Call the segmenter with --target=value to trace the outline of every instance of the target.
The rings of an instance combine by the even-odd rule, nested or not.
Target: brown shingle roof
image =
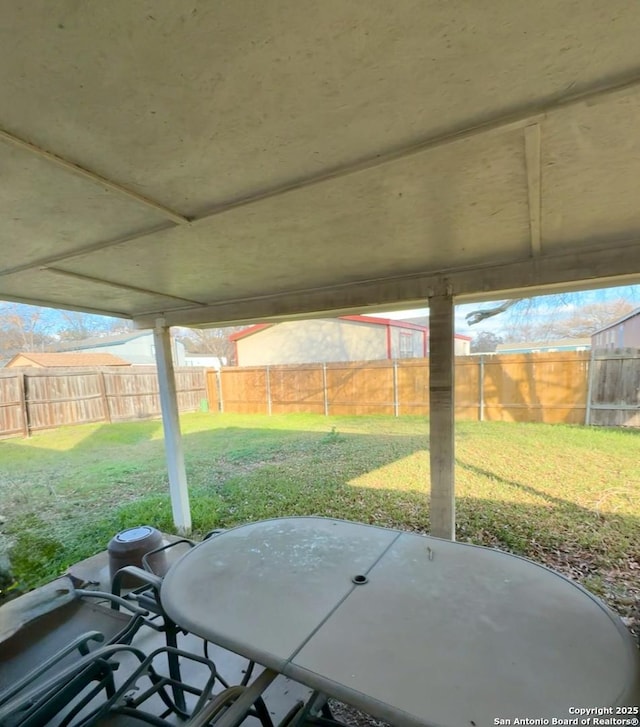
[[[46,367],[85,367],[108,366],[130,366],[129,362],[110,353],[37,353],[28,352],[18,354],[6,364],[9,368],[17,358],[21,358],[25,359],[35,366]]]

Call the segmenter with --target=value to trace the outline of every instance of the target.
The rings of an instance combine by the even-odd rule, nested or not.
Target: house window
[[[409,332],[401,331],[399,341],[399,358],[409,358],[413,357],[413,335]]]

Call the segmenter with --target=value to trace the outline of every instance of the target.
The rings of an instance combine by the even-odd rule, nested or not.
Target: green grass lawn
[[[640,582],[640,431],[554,425],[464,422],[457,424],[457,539],[506,549],[554,567],[602,595],[633,623],[637,615]],[[428,484],[429,478],[428,424],[420,417],[325,417],[307,414],[270,417],[196,413],[181,417],[195,533],[250,520],[294,514],[318,514],[420,531],[429,530]],[[105,548],[112,534],[126,527],[147,523],[171,532],[172,524],[160,421],[74,426],[40,434],[28,440],[0,440],[0,515],[4,520],[3,539],[19,589],[32,587],[60,572],[70,564]]]

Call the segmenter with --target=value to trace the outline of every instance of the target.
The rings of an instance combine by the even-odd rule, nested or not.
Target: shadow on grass
[[[557,568],[578,578],[597,577],[599,572],[625,568],[629,561],[640,558],[637,536],[640,528],[639,518],[609,514],[603,516],[577,506],[559,506],[550,508],[469,497],[457,498],[457,540],[500,548]],[[263,476],[258,472],[253,476],[233,480],[212,492],[201,489],[191,493],[193,525],[196,536],[216,527],[231,527],[245,522],[294,515],[314,515],[352,520],[376,525],[426,533],[429,529],[428,496],[414,492],[356,487],[345,483],[301,483],[297,492],[279,482],[276,471]],[[97,519],[82,523],[65,532],[53,531],[35,514],[19,519],[12,561],[23,588],[32,587],[75,562],[104,549],[115,532],[144,523],[151,524],[166,532],[173,532],[171,506],[167,495],[151,495],[110,510]]]
[[[373,487],[360,486],[353,480],[409,458],[428,447],[425,436],[382,433],[354,434],[329,429],[324,430],[229,427],[187,433],[183,439],[189,480],[193,525],[196,536],[216,527],[229,527],[248,521],[292,515],[321,515],[422,532],[429,531],[428,478],[420,473],[421,490],[386,487],[382,476]],[[105,549],[110,538],[119,530],[146,523],[172,533],[173,526],[162,440],[157,438],[160,422],[133,423],[134,437],[125,425],[104,425],[78,442],[75,449],[57,452],[49,450],[40,462],[33,449],[24,467],[47,468],[48,480],[55,481],[57,468],[63,468],[67,491],[60,485],[41,492],[19,512],[8,512],[4,530],[13,542],[10,558],[20,588],[29,589],[57,575],[71,564]],[[640,519],[613,513],[599,514],[556,495],[498,475],[489,468],[462,461],[458,465],[478,478],[490,478],[505,490],[505,499],[458,497],[457,539],[504,549],[556,568],[599,592],[601,574],[613,571],[628,572],[630,562],[639,558]],[[515,489],[543,498],[548,505],[509,502],[509,490]],[[23,453],[26,448],[3,441],[2,452],[16,448]]]
[[[540,497],[556,505],[561,508],[565,507],[575,511],[582,510],[586,512],[591,512],[580,507],[568,500],[552,495],[547,492],[535,488],[517,481],[507,479],[489,470],[468,463],[456,458],[456,466],[467,471],[479,476],[489,478],[509,487],[517,489],[528,494]]]
[[[99,426],[87,436],[74,432],[78,441],[72,448],[34,447],[8,441],[0,442],[5,467],[0,482],[5,523],[0,530],[10,544],[11,567],[21,589],[26,590],[52,578],[71,564],[102,550],[117,531],[146,522],[168,532],[174,531],[163,442],[158,436],[162,423],[149,421]],[[303,507],[319,507],[322,499],[318,492],[328,493],[344,473],[344,481],[384,465],[424,447],[423,436],[341,434],[335,429],[309,430],[231,427],[188,433],[184,435],[185,462],[189,481],[194,532],[202,533],[218,525],[257,517],[263,503],[273,503],[277,514],[288,514],[284,502],[296,502]],[[270,475],[256,478],[263,484],[244,495],[242,485],[245,478],[268,470]],[[286,497],[268,484],[280,479],[285,485]],[[306,466],[314,473],[312,487],[304,473]]]
[[[623,616],[638,616],[633,582],[637,583],[636,571],[629,570],[631,561],[639,557],[637,535],[640,525],[637,518],[611,515],[604,519],[585,509],[563,522],[563,530],[559,531],[556,509],[468,497],[458,499],[457,540],[497,548],[529,558],[581,583],[606,601]],[[215,494],[193,493],[192,505],[194,527],[200,534],[214,527],[231,527],[249,521],[297,515],[320,515],[421,532],[429,531],[428,499],[419,493],[355,487],[344,483],[318,489],[308,484],[296,495],[287,488],[270,486],[271,478],[266,478],[261,487],[254,487],[259,478],[257,473],[241,486],[234,482]],[[44,530],[35,521],[18,535],[15,566],[23,590],[49,580],[52,572],[63,572],[68,566],[106,547],[114,532],[146,522],[166,531],[172,530],[171,508],[167,497],[157,495],[120,507],[96,521],[82,525],[63,540]],[[263,497],[266,488],[270,497]],[[252,490],[256,499],[249,499]]]

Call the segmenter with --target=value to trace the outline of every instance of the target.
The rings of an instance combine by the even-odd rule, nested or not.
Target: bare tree
[[[216,328],[190,329],[186,328],[181,329],[177,337],[186,347],[189,352],[194,353],[208,353],[225,361],[229,364],[235,363],[235,347],[233,341],[229,339],[232,334],[245,329],[247,326],[228,326],[230,327]]]
[[[512,300],[503,301],[497,304],[492,304],[490,308],[476,310],[469,313],[464,317],[469,325],[474,325],[487,319],[503,313],[513,306],[521,303],[524,299],[510,299]]]
[[[625,300],[617,300],[588,303],[580,307],[568,306],[564,309],[562,307],[547,315],[538,318],[534,315],[525,315],[508,322],[504,328],[504,335],[513,341],[541,341],[568,338],[588,338],[597,330],[613,322],[633,310],[633,304]]]
[[[502,337],[490,331],[479,331],[473,338],[470,348],[472,353],[491,353],[496,351],[497,345],[503,342]]]
[[[107,335],[131,330],[132,326],[130,321],[108,317],[69,311],[59,311],[48,308],[8,302],[0,302],[0,359],[11,358],[15,353],[54,350],[64,341],[75,341],[94,336]]]
[[[61,324],[56,334],[60,341],[77,341],[92,337],[106,335],[130,330],[132,325],[130,321],[109,317],[72,311],[60,311]]]
[[[515,299],[491,304],[484,308],[480,308],[467,314],[466,319],[472,325],[496,316],[496,328],[505,340],[520,341],[541,341],[565,338],[580,338],[587,337],[600,328],[607,325],[631,311],[640,300],[640,286],[628,286],[624,288],[582,293],[571,293]]]
[[[0,303],[0,357],[7,358],[21,352],[44,351],[53,339],[52,335],[54,330],[55,324],[52,311],[45,308],[14,303]]]

